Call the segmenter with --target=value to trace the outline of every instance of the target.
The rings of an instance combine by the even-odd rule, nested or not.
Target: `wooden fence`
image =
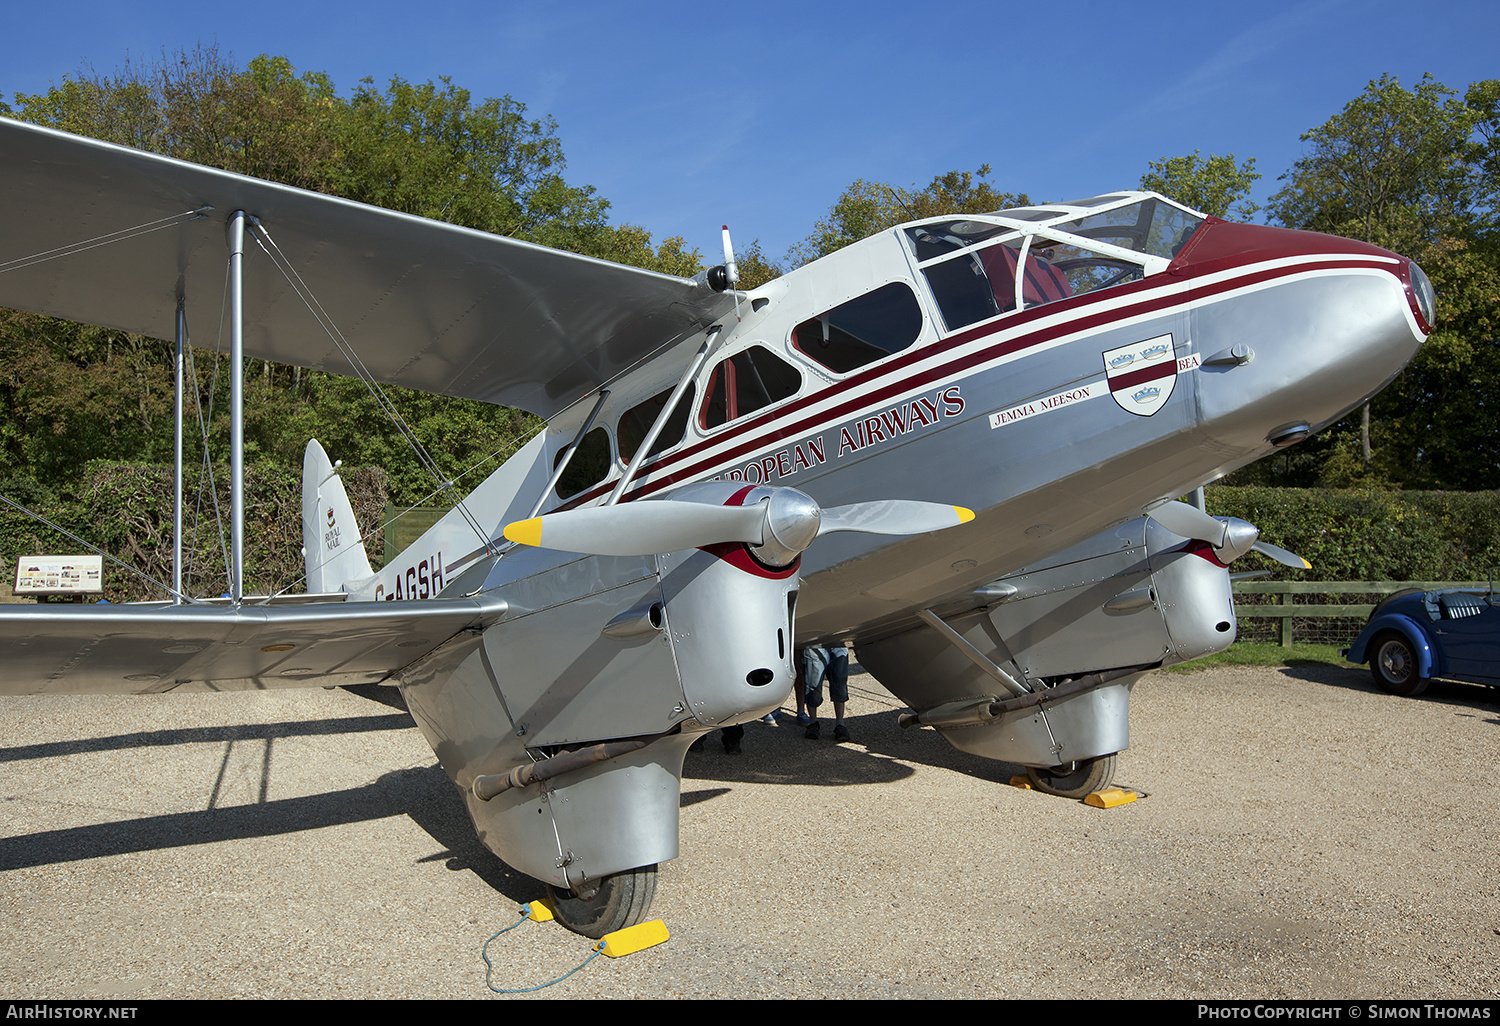
[[[1242,580],[1232,584],[1236,600],[1236,613],[1239,620],[1266,618],[1279,620],[1279,638],[1281,646],[1290,647],[1293,642],[1296,619],[1359,621],[1357,626],[1351,625],[1346,641],[1351,642],[1381,597],[1406,589],[1437,590],[1453,588],[1488,588],[1488,582],[1440,582],[1418,581],[1386,582],[1301,582]],[[1360,596],[1364,601],[1351,603],[1311,602],[1307,598],[1321,596],[1351,596]],[[1250,604],[1243,601],[1242,596],[1264,596],[1263,604]]]

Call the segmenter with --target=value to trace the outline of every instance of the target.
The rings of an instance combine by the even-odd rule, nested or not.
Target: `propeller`
[[[1183,537],[1206,542],[1215,548],[1222,547],[1227,539],[1228,524],[1184,502],[1171,501],[1150,510],[1148,515],[1168,530]]]
[[[858,503],[822,510],[813,499],[795,488],[775,488],[767,498],[748,506],[729,506],[669,499],[638,502],[553,513],[505,526],[504,537],[520,544],[600,555],[647,555],[737,541],[755,547],[758,558],[774,565],[786,565],[821,535],[842,531],[895,535],[921,534],[958,525],[974,518],[972,512],[961,507],[909,500],[886,500]]]
[[[734,257],[728,225],[723,225],[722,236],[724,263],[707,269],[696,276],[694,281],[700,285],[706,286],[717,292],[723,292],[733,287],[738,282],[738,269]]]
[[[1252,547],[1257,551],[1287,566],[1299,569],[1311,569],[1311,564],[1305,558],[1273,544],[1257,540]]]
[[[1239,518],[1218,518],[1185,503],[1172,501],[1151,510],[1148,515],[1170,531],[1183,537],[1206,542],[1213,547],[1223,562],[1227,563],[1253,549],[1287,566],[1298,569],[1311,569],[1311,564],[1302,557],[1283,548],[1258,539],[1259,529]]]
[[[503,535],[510,541],[537,547],[610,556],[644,555],[734,541],[760,545],[764,534],[765,509],[761,506],[715,506],[691,502],[664,500],[636,502],[553,513],[506,525]]]

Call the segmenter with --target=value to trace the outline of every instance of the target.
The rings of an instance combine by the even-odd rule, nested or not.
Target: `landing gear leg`
[[[1117,752],[1099,758],[1082,760],[1062,766],[1047,768],[1027,767],[1027,776],[1036,790],[1064,797],[1081,799],[1108,786],[1112,780],[1115,771]]]
[[[657,880],[657,864],[652,864],[591,881],[580,890],[560,890],[548,885],[548,890],[558,921],[571,930],[587,937],[598,939],[609,933],[637,924],[645,920],[653,899]]]

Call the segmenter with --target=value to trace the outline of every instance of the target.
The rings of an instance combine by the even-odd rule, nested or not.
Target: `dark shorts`
[[[848,649],[843,647],[829,648],[810,646],[803,650],[804,700],[810,710],[815,710],[822,703],[822,680],[827,676],[830,698],[836,703],[846,703],[848,699]]]

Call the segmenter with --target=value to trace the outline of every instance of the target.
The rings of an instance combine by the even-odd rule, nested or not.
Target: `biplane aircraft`
[[[504,861],[553,887],[564,923],[593,937],[642,919],[654,893],[657,864],[677,855],[680,774],[686,749],[703,731],[760,717],[787,697],[798,645],[850,642],[869,671],[911,707],[902,722],[934,728],[961,750],[1026,766],[1039,788],[1079,796],[1105,785],[1127,740],[1128,695],[1145,672],[1226,648],[1236,636],[1228,564],[1254,547],[1295,566],[1301,559],[1259,540],[1255,528],[1171,500],[1339,419],[1388,383],[1425,341],[1435,317],[1432,288],[1414,262],[1358,241],[1216,220],[1149,193],[1124,192],[980,215],[937,217],[886,230],[748,292],[736,291],[733,258],[690,281],[603,262],[18,123],[0,120],[0,304],[170,340],[215,333],[227,274],[233,369],[249,356],[532,410],[549,425],[420,539],[377,573],[366,558],[336,467],[315,441],[306,450],[303,507],[308,594],[271,599],[243,595],[243,484],[234,485],[230,598],[133,605],[4,607],[4,694],[124,692],[394,683],[468,807],[480,837]]]

